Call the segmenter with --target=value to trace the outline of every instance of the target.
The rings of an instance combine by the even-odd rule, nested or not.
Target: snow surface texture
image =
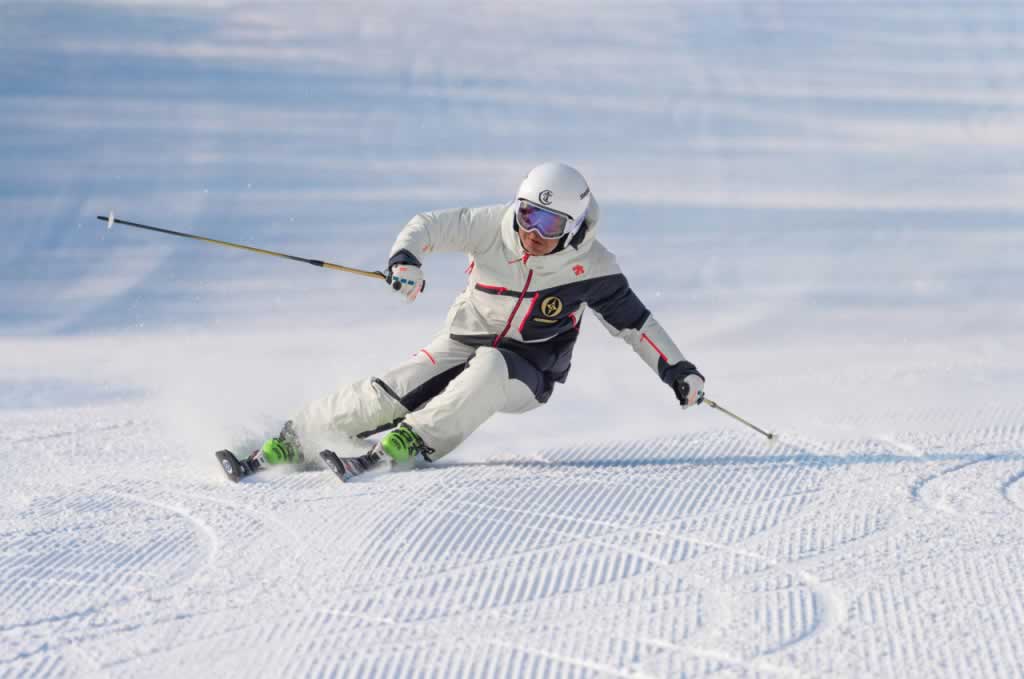
[[[407,676],[1024,677],[1024,279],[1021,6],[996,2],[860,3],[694,2],[506,7],[504,3],[247,4],[183,1],[4,2],[0,19],[0,210],[5,246],[0,256],[0,447],[6,472],[0,503],[0,676]],[[224,445],[245,452],[306,400],[404,359],[434,334],[462,281],[463,257],[438,255],[427,262],[428,292],[409,306],[370,280],[104,224],[93,218],[114,208],[125,218],[367,268],[379,268],[396,231],[417,210],[507,200],[526,169],[549,158],[571,162],[587,174],[604,209],[602,233],[638,292],[707,376],[711,398],[783,437],[774,445],[706,407],[680,413],[670,392],[624,347],[586,317],[571,376],[545,407],[524,416],[496,418],[439,465],[340,483],[329,472],[271,473],[234,485],[225,480],[211,453]]]

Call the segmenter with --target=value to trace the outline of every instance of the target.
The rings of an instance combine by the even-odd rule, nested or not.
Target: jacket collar
[[[515,227],[515,220],[516,203],[512,202],[506,206],[502,219],[500,228],[502,241],[507,251],[512,254],[507,259],[512,263],[525,260],[526,265],[531,269],[540,273],[553,273],[567,268],[570,263],[584,256],[594,243],[597,224],[596,214],[594,219],[587,218],[587,232],[577,247],[569,245],[549,255],[528,257],[521,243]]]

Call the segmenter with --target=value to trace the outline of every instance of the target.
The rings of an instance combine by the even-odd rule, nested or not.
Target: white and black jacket
[[[470,255],[469,283],[448,312],[446,327],[452,339],[469,345],[494,346],[519,353],[545,375],[547,388],[536,396],[543,402],[549,397],[554,382],[564,382],[569,371],[572,352],[586,309],[593,311],[612,334],[625,340],[668,386],[693,369],[672,340],[633,291],[612,254],[596,238],[599,211],[595,200],[584,225],[569,244],[546,256],[529,256],[522,247],[515,226],[515,204],[433,211],[417,215],[401,231],[392,248],[389,264],[406,263],[417,264],[433,251],[461,251]]]

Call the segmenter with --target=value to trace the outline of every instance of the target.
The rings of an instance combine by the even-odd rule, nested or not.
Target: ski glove
[[[409,263],[395,263],[390,268],[386,280],[392,289],[403,296],[411,303],[423,290],[425,286],[422,270],[419,266]]]
[[[683,372],[675,380],[672,385],[674,391],[683,409],[702,403],[704,398],[705,379],[692,363],[685,362],[679,365]]]

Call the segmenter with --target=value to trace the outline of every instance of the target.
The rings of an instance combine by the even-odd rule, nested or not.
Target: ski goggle
[[[565,215],[542,208],[521,198],[516,214],[517,225],[522,229],[535,232],[544,239],[557,239],[562,237],[570,226],[571,220]]]

